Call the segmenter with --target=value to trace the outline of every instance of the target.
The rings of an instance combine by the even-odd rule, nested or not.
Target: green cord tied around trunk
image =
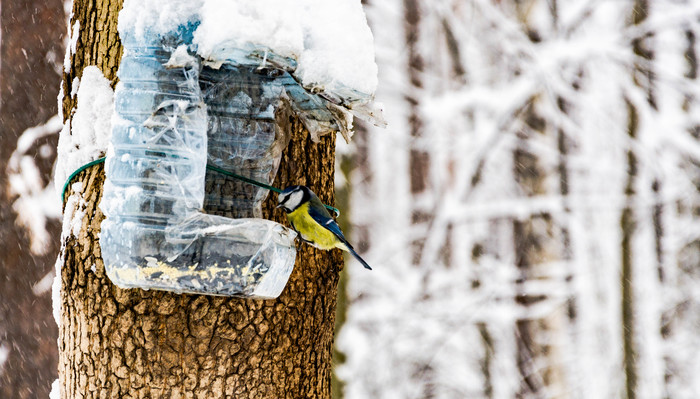
[[[234,173],[217,167],[207,163],[207,169],[211,170],[256,186],[275,192],[279,194],[283,191],[275,187]],[[64,197],[70,183],[77,175],[88,168],[100,163],[104,163],[106,158],[102,157],[83,165],[74,171],[67,179],[63,187],[61,199]],[[340,211],[336,208],[324,204],[325,207],[335,213],[336,217],[340,216]]]

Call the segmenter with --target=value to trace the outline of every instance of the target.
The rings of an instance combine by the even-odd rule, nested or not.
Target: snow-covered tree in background
[[[0,397],[18,399],[45,398],[48,394],[51,383],[56,377],[56,328],[51,316],[51,298],[50,291],[58,243],[52,239],[61,228],[58,219],[61,209],[49,178],[56,155],[55,147],[62,120],[55,116],[57,111],[56,96],[58,91],[65,19],[62,0],[2,2],[0,21],[0,240],[2,247],[0,254]]]
[[[365,138],[367,164],[352,175],[355,229],[369,245],[365,257],[378,266],[371,275],[350,267],[350,309],[337,343],[348,359],[338,373],[346,381],[345,398],[692,398],[700,396],[700,336],[697,332],[700,321],[700,157],[696,37],[700,34],[699,1],[594,1],[385,0],[368,2],[367,11],[375,38],[380,73],[378,98],[386,103],[389,131],[369,131]]]

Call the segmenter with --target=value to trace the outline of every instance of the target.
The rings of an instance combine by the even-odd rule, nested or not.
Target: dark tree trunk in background
[[[33,291],[33,286],[52,271],[58,249],[58,238],[51,243],[43,256],[31,255],[28,232],[16,225],[8,183],[7,168],[9,158],[16,147],[17,139],[25,129],[44,123],[57,112],[56,96],[59,88],[56,61],[62,61],[65,20],[62,0],[32,1],[14,0],[1,2],[0,27],[2,31],[0,50],[0,241],[2,247],[0,254],[0,348],[9,349],[9,356],[0,373],[0,398],[47,398],[52,381],[56,378],[57,351],[56,346],[56,328],[51,312],[51,291]],[[55,152],[46,157],[37,155],[40,146],[48,143],[55,149],[56,135],[35,143],[27,154],[33,157],[47,183],[55,157]],[[56,221],[47,226],[51,236],[58,237],[60,227]]]
[[[98,206],[102,193],[104,174],[100,165],[80,173],[75,181],[83,181],[84,217],[79,235],[67,237],[62,255],[61,324],[59,331],[59,370],[62,398],[100,398],[105,397],[162,398],[330,398],[332,344],[338,275],[343,260],[338,251],[323,252],[304,245],[298,255],[294,271],[281,297],[276,300],[247,300],[195,295],[176,295],[167,292],[117,289],[106,277],[98,240],[100,224],[104,217]],[[70,93],[69,83],[81,74],[85,66],[96,64],[113,83],[121,52],[116,29],[120,1],[103,1],[96,4],[81,0],[74,3],[74,21],[80,21],[80,39],[70,73],[63,76],[64,91]],[[292,139],[283,156],[275,185],[306,184],[326,203],[333,203],[333,182],[335,137],[324,137],[319,144],[313,144],[298,120],[291,120]],[[275,196],[271,196],[264,207],[264,216],[280,222],[286,217],[274,209]],[[69,116],[76,99],[65,98],[64,118]]]
[[[546,317],[531,317],[518,320],[515,324],[518,367],[522,380],[517,398],[541,397],[549,392],[560,392],[564,386],[564,369],[557,337],[564,333],[564,320],[562,309],[551,309]],[[558,241],[556,221],[549,212],[536,213],[526,218],[513,220],[513,242],[516,265],[519,271],[518,291],[514,301],[523,308],[533,307],[547,300],[553,300],[545,293],[528,293],[526,285],[535,281],[554,278],[556,271],[551,269],[562,252],[562,245]],[[552,129],[548,127],[544,119],[538,115],[533,105],[526,110],[522,117],[525,123],[519,135],[518,145],[513,154],[514,179],[521,196],[532,198],[546,194],[545,181],[547,174],[538,157],[529,147],[529,140],[535,139],[537,135],[552,135]],[[551,398],[565,397],[555,395]]]
[[[522,378],[517,398],[543,397],[566,398],[566,371],[562,343],[568,324],[567,312],[560,306],[549,310],[546,316],[531,316],[517,320],[515,327],[516,339],[517,367]],[[516,265],[519,273],[515,303],[525,309],[532,308],[543,303],[557,301],[557,297],[545,292],[529,293],[528,285],[542,281],[556,281],[562,273],[560,261],[565,258],[571,244],[565,224],[548,210],[513,220],[513,245]],[[521,125],[517,133],[517,146],[513,152],[513,175],[517,192],[524,198],[535,198],[553,194],[555,188],[548,185],[547,180],[553,173],[542,161],[532,142],[545,141],[558,150],[559,163],[557,170],[559,182],[557,189],[565,204],[568,193],[567,176],[567,149],[563,131],[557,128],[539,110],[542,98],[535,94],[519,116]],[[518,19],[531,42],[536,45],[541,39],[541,33],[535,22],[531,20],[530,8],[532,3],[515,1],[515,8]],[[558,17],[556,3],[552,1],[548,17],[554,27]],[[565,113],[563,100],[559,99],[556,104],[561,111]]]
[[[638,372],[637,323],[635,317],[635,310],[637,306],[634,287],[635,282],[634,264],[635,259],[633,246],[638,216],[635,211],[635,198],[637,194],[638,168],[638,158],[633,144],[626,151],[627,165],[627,178],[624,191],[626,202],[620,219],[621,233],[621,269],[620,280],[622,300],[621,304],[623,340],[623,361],[625,376],[625,399],[633,399],[637,398]],[[632,41],[633,53],[643,59],[650,62],[646,65],[635,64],[633,72],[635,84],[647,91],[647,100],[652,108],[656,108],[652,86],[653,76],[650,65],[653,58],[647,38],[637,38]],[[636,141],[639,128],[639,116],[634,104],[629,99],[625,99],[627,106],[628,116],[627,131],[631,144]],[[648,16],[649,6],[646,0],[635,0],[632,8],[631,22],[634,26],[644,22]],[[656,230],[656,241],[660,247],[662,231]],[[660,219],[661,208],[658,208],[659,216],[655,219]]]
[[[424,128],[420,113],[420,101],[424,86],[423,75],[425,65],[419,44],[421,33],[421,9],[419,0],[404,0],[405,36],[406,47],[408,55],[408,87],[406,99],[409,105],[408,125],[410,130],[411,144],[409,158],[411,195],[419,196],[429,188],[428,178],[430,161],[428,152],[422,148],[418,141],[422,138]],[[411,216],[413,224],[427,223],[432,217],[425,210],[417,207],[412,210]],[[419,265],[423,252],[424,240],[416,240],[412,243],[413,263]]]

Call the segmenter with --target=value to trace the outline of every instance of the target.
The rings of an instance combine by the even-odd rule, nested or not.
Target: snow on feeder
[[[333,93],[311,93],[302,87],[291,74],[297,66],[293,58],[280,56],[266,47],[248,43],[222,46],[216,50],[216,61],[197,53],[197,46],[192,41],[200,22],[184,24],[166,33],[136,33],[119,25],[124,52],[118,73],[120,81],[116,88],[111,142],[107,152],[105,189],[101,207],[106,217],[102,224],[100,242],[107,275],[119,287],[166,290],[176,292],[262,298],[275,298],[281,293],[292,271],[296,255],[295,232],[273,221],[261,219],[261,206],[269,192],[219,172],[226,171],[268,184],[274,181],[282,152],[289,142],[288,115],[296,113],[316,140],[322,134],[340,130],[347,138],[348,119],[344,110],[378,121],[367,95],[342,86]]]

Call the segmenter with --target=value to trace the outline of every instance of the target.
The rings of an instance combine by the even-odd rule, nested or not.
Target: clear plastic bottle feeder
[[[176,292],[264,298],[275,298],[281,293],[292,271],[296,255],[295,244],[296,233],[277,223],[261,218],[261,206],[268,194],[266,190],[222,174],[221,170],[272,185],[278,168],[282,152],[289,142],[289,113],[297,114],[316,142],[321,135],[338,131],[348,140],[346,111],[380,126],[384,123],[370,96],[342,86],[334,88],[333,92],[307,91],[290,75],[296,68],[296,61],[251,44],[244,44],[242,48],[219,48],[215,60],[201,60],[191,43],[197,22],[164,36],[120,32],[124,51],[118,73],[120,81],[115,90],[115,110],[112,121],[112,137],[106,159],[106,179],[101,207],[106,217],[102,224],[100,244],[107,274],[116,285],[127,288],[157,289]]]
[[[207,169],[207,164],[269,184],[273,182],[283,150],[289,142],[288,132],[279,121],[290,108],[285,89],[290,77],[286,72],[260,68],[241,52],[232,52],[232,58],[216,68],[205,66],[188,48],[185,34],[143,42],[123,36],[124,53],[118,73],[121,82],[116,86],[112,139],[107,155],[104,195],[101,206],[106,216],[102,226],[100,242],[107,275],[119,287],[166,290],[176,292],[264,298],[276,298],[285,286],[295,262],[295,232],[277,223],[260,218],[262,203],[268,194],[265,190]]]

